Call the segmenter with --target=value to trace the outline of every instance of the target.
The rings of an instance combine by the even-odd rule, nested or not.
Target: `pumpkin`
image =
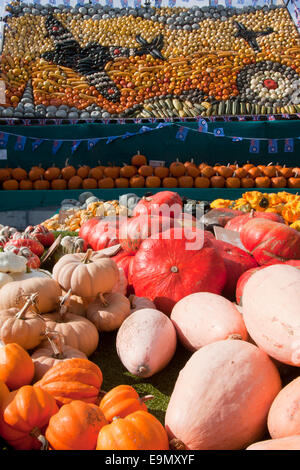
[[[154,175],[153,174],[153,167],[152,167],[148,165],[141,165],[138,170],[138,174],[146,178],[146,177]]]
[[[265,176],[260,176],[262,177],[256,177],[255,180],[255,184],[257,188],[269,188],[271,185],[271,181],[269,177]]]
[[[142,410],[139,410],[128,415],[124,418],[117,418],[111,423],[105,426],[103,426],[99,433],[98,437],[96,450],[168,450],[169,448],[168,438],[165,430],[162,424],[154,416],[147,412]]]
[[[116,292],[102,295],[98,295],[96,299],[89,304],[86,313],[88,319],[96,326],[99,331],[113,331],[119,328],[123,322],[128,316],[130,313],[130,302],[123,294]]]
[[[263,174],[269,178],[272,178],[276,176],[277,168],[271,163],[270,163],[262,169]]]
[[[118,238],[119,234],[119,221],[118,217],[111,216],[103,218],[99,217],[95,217],[88,220],[81,225],[79,232],[79,236],[83,239],[96,251],[118,244],[119,242]]]
[[[178,182],[177,178],[173,177],[164,177],[162,181],[162,186],[165,188],[174,188],[178,187]]]
[[[57,282],[47,275],[39,276],[34,276],[24,279],[12,282],[11,282],[2,287],[0,301],[0,309],[3,310],[17,307],[22,308],[26,301],[26,296],[30,296],[33,292],[38,294],[35,300],[35,306],[40,313],[46,313],[55,310],[58,305],[61,294],[61,290]]]
[[[226,279],[226,283],[223,290],[223,295],[232,301],[235,297],[237,283],[240,277],[243,273],[249,269],[258,267],[256,260],[250,254],[243,250],[229,243],[219,240],[214,240],[214,246],[218,249],[221,256],[224,262],[227,274]]]
[[[246,341],[248,337],[247,331],[244,322],[240,313],[230,301],[219,295],[205,292],[201,292],[188,295],[175,304],[170,317],[176,329],[179,339],[184,346],[191,351],[195,351],[208,344],[213,342],[235,337]]]
[[[242,167],[238,167],[238,166],[237,164],[234,170],[235,174],[238,178],[242,179],[247,177],[247,171],[246,169]]]
[[[79,165],[79,167],[76,174],[81,178],[82,178],[82,180],[88,177],[90,171],[90,167],[87,165]]]
[[[165,427],[170,439],[177,438],[184,444],[187,450],[235,450],[242,449],[263,437],[266,430],[267,416],[272,402],[281,389],[281,380],[276,367],[266,353],[254,345],[244,341],[229,339],[214,342],[203,347],[193,354],[179,374],[168,405],[165,418]]]
[[[144,308],[146,309],[137,310],[124,320],[118,331],[116,341],[116,347],[118,355],[122,363],[130,373],[142,377],[150,377],[164,368],[171,361],[176,349],[176,331],[171,321],[168,317],[158,310]]]
[[[300,259],[300,233],[284,224],[261,218],[254,218],[253,220],[249,220],[242,228],[240,234],[241,240],[246,249],[253,255],[257,262],[261,265],[265,264],[273,259],[277,259],[283,261],[291,259]]]
[[[105,394],[100,403],[99,407],[103,413],[106,420],[110,423],[116,417],[124,418],[135,411],[142,410],[147,412],[148,410],[145,402],[153,398],[153,395],[148,395],[144,397],[140,398],[137,392],[132,386],[128,385],[120,385],[115,387]]]
[[[55,179],[59,178],[60,174],[61,174],[61,170],[53,164],[51,168],[50,166],[45,172],[43,176],[44,179],[50,181],[54,180]]]
[[[47,180],[40,179],[35,181],[34,180],[33,186],[34,190],[49,190],[50,188],[50,182]]]
[[[282,438],[300,434],[300,378],[298,377],[285,386],[278,394],[273,402],[268,415],[268,429],[271,437],[274,439]]]
[[[211,177],[210,182],[212,188],[223,188],[225,185],[225,178],[217,173],[216,175]]]
[[[124,296],[128,295],[127,294],[128,288],[128,281],[126,276],[122,268],[119,268],[119,279],[117,283],[116,283],[114,287],[111,291],[111,293],[118,293],[123,295]]]
[[[93,298],[99,293],[105,293],[110,291],[114,286],[118,280],[119,276],[118,268],[115,262],[108,258],[104,258],[102,255],[98,255],[90,249],[86,253],[66,254],[55,264],[53,271],[53,277],[65,291],[71,290],[73,294],[86,298]]]
[[[28,385],[26,385],[10,393],[4,401],[1,408],[0,419],[0,436],[10,445],[17,450],[39,450],[47,445],[42,435],[48,424],[51,417],[58,412],[58,408],[54,398],[50,394],[39,388]]]
[[[50,231],[45,227],[42,225],[37,225],[33,227],[27,227],[24,233],[29,233],[36,239],[45,247],[49,247],[50,246],[54,243],[55,239],[54,233]]]
[[[28,176],[31,181],[35,181],[40,179],[43,177],[45,170],[41,167],[41,163],[39,166],[33,166],[30,171],[29,170]]]
[[[49,369],[42,378],[42,379],[34,384],[34,387],[39,388],[51,394],[57,402],[58,406],[61,406],[75,400],[81,400],[88,403],[94,403],[97,401],[99,392],[102,384],[103,378],[101,370],[95,363],[83,358],[72,358],[60,362]]]
[[[287,185],[287,180],[285,177],[281,176],[280,176],[278,172],[276,172],[275,176],[271,178],[271,184],[273,188],[285,188]]]
[[[243,317],[248,331],[250,335],[259,347],[272,357],[283,363],[292,365],[299,366],[299,357],[297,357],[297,339],[300,335],[299,314],[300,276],[300,271],[297,267],[281,264],[268,266],[253,273],[246,283],[243,292]]]
[[[98,165],[99,166],[90,169],[88,177],[96,180],[97,181],[102,178],[103,178],[103,172],[104,168],[103,167]]]
[[[52,180],[51,183],[51,189],[56,190],[66,190],[67,188],[67,183],[64,179],[60,177],[60,178]]]
[[[210,179],[206,177],[202,176],[199,176],[195,178],[194,184],[196,188],[209,188],[210,186]]]
[[[137,173],[137,171],[136,167],[132,165],[128,165],[124,164],[124,166],[120,168],[120,177],[125,178],[130,178],[133,176]]]
[[[19,185],[19,189],[22,190],[31,190],[33,189],[33,185],[31,180],[29,179],[23,179],[25,180],[21,180]]]
[[[246,171],[250,171],[248,170],[254,167],[254,164],[249,163],[249,161],[247,161],[247,163],[243,165],[244,166],[242,167],[246,169]]]
[[[169,168],[164,166],[158,166],[154,168],[154,175],[160,178],[161,179],[163,179],[169,176]]]
[[[181,198],[178,193],[171,191],[161,191],[151,196],[145,196],[142,198],[140,200],[133,210],[133,216],[143,215],[144,214],[157,215],[161,215],[176,218],[177,214],[181,214],[183,205]],[[169,211],[168,208],[173,209]]]
[[[147,164],[147,160],[145,156],[141,154],[140,155],[140,151],[137,151],[137,154],[133,155],[133,157],[131,159],[131,164],[134,166],[139,167]]]
[[[265,451],[270,450],[300,450],[300,438],[299,434],[294,436],[291,436],[283,438],[275,439],[270,439],[262,441],[256,442],[245,449],[247,450],[252,450],[256,451],[263,450]]]
[[[118,254],[110,258],[116,263],[119,268],[123,269],[125,275],[128,280],[128,275],[129,263],[132,257],[133,256],[126,251],[122,250],[118,252]]]
[[[3,182],[8,180],[11,179],[11,173],[8,169],[4,168],[0,168],[0,182]]]
[[[293,176],[293,173],[292,168],[288,167],[285,166],[287,165],[283,165],[283,167],[279,170],[279,174],[285,178],[287,179]]]
[[[201,173],[201,176],[211,179],[209,178],[213,177],[216,173],[215,169],[211,166],[210,165],[206,165],[200,169]]]
[[[45,329],[45,323],[42,318],[33,311],[32,311],[37,295],[38,294],[32,294],[21,309],[15,308],[0,309],[0,339],[4,344],[13,343],[17,343],[25,349],[33,349],[41,342]]]
[[[2,404],[9,394],[9,390],[5,383],[0,379],[0,409],[1,411]]]
[[[216,172],[217,173],[226,179],[231,177],[235,171],[229,166],[219,165],[221,166],[215,166],[214,169]]]
[[[254,180],[258,177],[261,177],[262,175],[262,174],[261,170],[257,167],[253,167],[255,166],[251,167],[248,171],[248,173]]]
[[[82,316],[86,316],[86,310],[89,303],[89,299],[86,299],[79,296],[73,295],[72,292],[69,296],[68,294],[65,304],[66,304],[68,308],[68,312],[77,315]],[[63,295],[66,296],[67,292],[63,291]]]
[[[129,183],[130,187],[137,188],[141,188],[145,186],[145,178],[143,176],[139,175],[136,175],[131,177]]]
[[[273,213],[269,212],[257,212],[251,209],[250,213],[235,217],[231,219],[226,223],[225,228],[229,230],[240,232],[245,224],[250,220],[257,218],[267,219],[276,222],[280,223],[284,223],[284,219],[278,214]]]
[[[117,188],[128,188],[129,186],[129,182],[127,178],[118,178],[115,180],[115,184]]]
[[[2,185],[2,188],[5,190],[18,190],[19,188],[19,184],[17,180],[11,179],[7,179],[9,180],[4,181]]]
[[[187,176],[194,178],[198,177],[200,174],[200,169],[194,164],[189,164],[191,165],[186,166],[186,172]]]
[[[182,176],[178,177],[178,181],[179,187],[184,188],[192,188],[194,184],[194,180],[193,177],[186,175],[187,176]]]
[[[22,180],[28,179],[27,178],[27,174],[26,170],[23,169],[19,167],[18,168],[12,169],[11,174],[12,178],[20,182]]]
[[[183,176],[184,176],[186,172],[186,168],[183,163],[179,162],[179,160],[178,158],[175,162],[171,163],[170,168],[169,166],[170,175],[176,178]]]
[[[8,344],[0,344],[0,381],[3,381],[10,390],[14,390],[26,385],[31,384],[34,374],[34,364],[32,359],[23,347],[16,343],[10,343]],[[1,399],[0,404],[1,406]]]
[[[296,173],[296,176],[294,177],[290,177],[288,180],[288,187],[291,188],[300,188],[300,173]],[[7,182],[3,183],[3,188],[4,186],[4,184]]]
[[[63,169],[62,167],[61,173],[62,177],[67,181],[68,181],[73,177],[76,175],[76,170],[74,166],[70,165],[69,164],[69,160],[67,159],[65,163],[65,167]]]
[[[96,179],[89,177],[84,179],[83,178],[82,187],[84,189],[97,189],[98,185],[98,183]]]
[[[132,278],[135,294],[140,297],[146,297],[153,301],[158,309],[169,315],[175,303],[185,296],[195,292],[205,291],[220,294],[226,282],[226,269],[223,261],[217,250],[201,230],[186,228],[174,228],[164,232],[164,236],[160,239],[149,238],[143,241],[133,260],[133,271]]]
[[[73,175],[68,181],[68,189],[80,189],[82,186],[83,179],[78,175]]]
[[[65,344],[61,334],[55,331],[46,331],[47,340],[49,341],[49,345],[43,345],[39,347],[35,350],[31,356],[32,361],[34,366],[34,373],[33,382],[40,380],[47,371],[56,364],[62,361],[72,358],[83,358],[87,359],[87,355],[78,349],[73,348]]]
[[[30,249],[32,253],[40,257],[43,254],[44,250],[44,246],[36,239],[30,237],[30,235],[23,235],[19,238],[14,239],[10,239],[4,247],[4,248],[9,245],[13,245],[17,248],[26,247]]]
[[[52,449],[57,450],[95,450],[96,447],[98,434],[102,427],[108,424],[102,412],[97,405],[74,399],[71,403],[63,405],[55,415],[50,418],[48,426],[46,430],[45,436],[50,444]]]
[[[228,188],[240,188],[241,183],[239,178],[240,177],[236,176],[236,173],[232,173],[234,174],[230,177],[226,178],[225,185]]]
[[[26,260],[21,256],[9,251],[10,252],[0,252],[0,272],[7,273],[22,273],[26,271]]]
[[[242,178],[241,179],[241,187],[244,188],[251,188],[255,187],[255,180],[249,176],[246,177]]]
[[[145,182],[145,186],[149,188],[156,188],[161,186],[161,179],[159,177],[155,176],[147,176]]]

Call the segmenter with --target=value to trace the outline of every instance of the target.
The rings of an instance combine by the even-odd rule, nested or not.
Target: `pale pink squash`
[[[176,339],[176,331],[170,319],[164,314],[158,310],[146,308],[147,309],[138,310],[131,314],[122,324],[117,333],[116,345],[119,358],[128,371],[133,374],[142,377],[149,377],[163,369],[169,362],[175,353],[177,340]]]
[[[245,285],[243,293],[243,317],[249,334],[253,339],[257,345],[272,357],[283,363],[296,366],[300,366],[300,358],[296,351],[299,349],[300,327],[300,316],[299,312],[300,298],[300,270],[296,267],[280,264],[266,267],[253,273]]]
[[[243,449],[252,443],[263,438],[267,425],[267,415],[272,402],[281,389],[281,380],[278,372],[268,355],[254,345],[244,341],[229,339],[212,343],[195,352],[180,372],[168,405],[165,420],[165,426],[170,439],[176,438],[183,442],[188,450],[236,450]]]
[[[185,347],[191,351],[195,351],[212,342],[227,339],[230,337],[236,337],[240,339],[247,340],[248,334],[242,316],[233,303],[221,296],[216,294],[204,292],[189,295],[177,302],[173,309],[170,317],[177,331],[180,340]]]
[[[296,435],[296,434],[300,435],[300,376],[292,381],[282,389],[273,402],[268,415],[268,427],[270,435],[274,439]],[[298,347],[300,350],[300,340]]]
[[[266,440],[258,442],[255,443],[246,448],[246,450],[300,450],[300,435],[293,435],[295,436],[284,437],[286,438],[272,439]]]

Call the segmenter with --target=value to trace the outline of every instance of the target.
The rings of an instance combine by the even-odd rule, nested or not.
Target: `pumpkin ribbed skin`
[[[106,217],[103,219],[99,217],[95,217],[90,219],[83,223],[79,231],[79,237],[83,238],[92,248],[93,250],[97,251],[107,247],[115,245],[119,243],[118,239],[119,231],[119,219],[114,217]]]
[[[98,436],[100,430],[107,422],[102,412],[98,406],[78,400],[75,400],[70,403],[62,406],[56,415],[51,417],[45,435],[51,446],[55,450],[95,450]]]
[[[165,422],[166,429],[170,438],[176,438],[182,441],[188,450],[239,450],[262,438],[266,431],[267,417],[271,404],[281,388],[281,380],[276,367],[266,353],[254,345],[244,341],[229,339],[208,344],[194,353],[180,372],[171,396],[166,413]]]
[[[65,291],[71,289],[73,294],[85,298],[94,298],[99,293],[109,292],[115,285],[119,278],[119,273],[118,268],[115,262],[108,258],[104,258],[96,253],[81,253],[65,255],[55,265],[53,271],[53,277]]]
[[[169,448],[168,438],[165,430],[161,423],[152,415],[145,411],[137,411],[123,418],[117,419],[110,424],[103,427],[100,431],[97,443],[97,450],[168,450]]]
[[[182,229],[174,228],[164,232],[165,238],[161,239],[147,239],[143,241],[138,252],[134,257],[132,278],[135,294],[140,297],[146,297],[154,301],[157,309],[169,314],[177,301],[191,293],[205,291],[220,294],[226,282],[226,269],[221,256],[205,235],[204,231],[185,229],[185,236]]]
[[[129,385],[120,385],[115,387],[111,390],[105,394],[101,401],[99,406],[108,422],[112,422],[114,417],[124,418],[128,415],[134,412],[139,410],[148,411],[146,405],[143,401],[139,396],[135,389]]]
[[[13,308],[0,310],[0,338],[2,342],[6,344],[11,343],[18,343],[22,348],[30,350],[34,348],[40,344],[45,330],[45,322],[38,316],[34,312],[28,311],[20,318],[17,317],[21,309]]]
[[[123,322],[130,314],[130,302],[125,296],[118,292],[112,293],[104,294],[102,298],[97,298],[89,304],[86,314],[88,320],[94,324],[99,331],[113,331],[119,328]]]
[[[177,215],[182,212],[182,208],[183,204],[181,198],[178,193],[170,191],[160,191],[152,196],[142,197],[135,207],[133,211],[133,216],[143,215],[148,214],[152,215],[161,215],[176,218]],[[160,209],[163,204],[167,210],[167,206],[173,209],[168,213],[163,212],[160,214]]]
[[[225,227],[226,229],[234,231],[241,232],[242,229],[245,224],[250,220],[257,218],[262,218],[271,220],[275,222],[284,223],[284,219],[278,214],[273,213],[261,212],[253,211],[253,212],[239,216],[233,218],[228,221]]]
[[[10,392],[6,384],[0,379],[0,410],[1,408],[3,403],[6,399]]]
[[[37,434],[42,433],[48,424],[50,418],[58,412],[58,407],[53,397],[48,393],[37,387],[26,385],[15,391],[10,393],[4,401],[1,408],[0,419],[0,434],[6,441],[10,445],[17,450],[39,450],[41,447],[41,443],[32,433],[38,431]]]
[[[29,355],[26,350],[16,343],[10,343],[0,347],[0,380],[4,382],[10,390],[14,390],[31,383],[34,375],[34,364],[32,359]]]
[[[87,359],[77,358],[73,358],[62,362],[54,366],[46,372],[42,379],[34,384],[35,387],[39,387],[51,394],[56,400],[59,406],[69,403],[74,400],[81,400],[90,403],[96,403],[103,379],[102,373],[99,367],[94,363]]]

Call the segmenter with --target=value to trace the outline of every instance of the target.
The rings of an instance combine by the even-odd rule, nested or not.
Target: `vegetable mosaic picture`
[[[286,113],[299,113],[300,36],[285,6],[249,6],[238,9],[220,5],[188,8],[174,7],[112,8],[95,4],[74,7],[31,4],[12,2],[7,8],[8,12],[5,21],[0,80],[4,83],[5,95],[4,103],[0,103],[0,117],[77,119],[126,118],[177,118],[218,115],[256,115]]]

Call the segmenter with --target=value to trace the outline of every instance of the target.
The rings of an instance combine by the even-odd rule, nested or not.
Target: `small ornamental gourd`
[[[55,265],[53,271],[53,277],[65,291],[71,290],[73,294],[86,298],[92,298],[96,297],[98,293],[105,293],[110,291],[115,285],[119,277],[118,267],[114,261],[108,258],[96,253],[89,249],[86,253],[71,254],[63,256]]]
[[[56,414],[59,410],[55,400],[50,394],[40,388],[29,385],[25,385],[17,390],[10,393],[6,398],[2,404],[0,415],[0,436],[11,446],[16,450],[39,450],[47,448],[47,444],[45,439],[42,434],[46,428],[51,417]]]
[[[87,359],[79,358],[73,358],[60,362],[49,369],[42,378],[42,379],[34,384],[34,387],[39,387],[51,394],[55,399],[59,406],[69,403],[74,400],[81,400],[90,403],[97,403],[98,397],[103,380],[102,372],[96,364]]]
[[[0,255],[0,272],[5,273],[19,273],[26,272],[26,261],[24,257],[14,254],[16,253],[10,252],[1,252]]]

